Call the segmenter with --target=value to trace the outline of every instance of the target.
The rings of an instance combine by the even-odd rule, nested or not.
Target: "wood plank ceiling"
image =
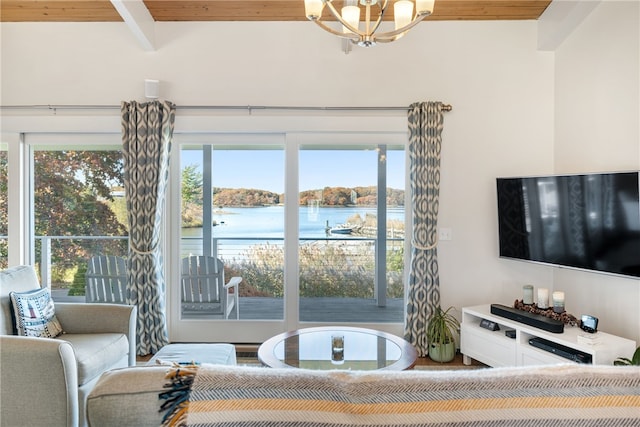
[[[303,0],[271,0],[261,1],[245,0],[143,0],[155,21],[300,21],[305,20]],[[0,0],[0,22],[114,22],[123,20],[109,0]],[[427,20],[537,20],[552,0],[436,0],[434,12]],[[391,20],[393,16],[391,6],[385,18]],[[338,6],[343,1],[334,1]]]

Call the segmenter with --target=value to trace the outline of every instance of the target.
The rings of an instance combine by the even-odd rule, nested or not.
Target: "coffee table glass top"
[[[316,328],[307,328],[280,334],[266,341],[260,347],[258,351],[258,357],[263,364],[270,367],[290,367],[307,369],[330,370],[376,370],[380,369],[401,370],[413,367],[417,356],[414,348],[406,341],[396,336],[379,331],[369,329],[350,327],[318,327]]]

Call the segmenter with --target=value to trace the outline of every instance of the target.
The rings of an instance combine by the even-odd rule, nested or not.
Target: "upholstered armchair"
[[[11,311],[10,292],[24,292],[41,288],[33,267],[27,266],[18,266],[0,272],[0,424],[10,426],[86,426],[86,398],[103,372],[114,368],[134,366],[136,357],[136,306],[115,304],[55,303],[55,313],[64,333],[55,338],[16,336]]]

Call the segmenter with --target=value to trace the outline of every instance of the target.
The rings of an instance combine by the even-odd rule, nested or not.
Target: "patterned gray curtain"
[[[420,357],[428,355],[428,345],[426,335],[426,324],[429,317],[440,304],[439,275],[437,257],[437,220],[439,205],[441,134],[443,127],[442,103],[438,102],[413,103],[408,110],[410,166],[410,182],[413,216],[413,228],[411,260],[408,289],[408,296],[404,338],[415,347]]]
[[[127,302],[138,307],[137,331],[137,355],[144,355],[155,353],[168,342],[164,297],[165,287],[160,249],[160,227],[162,215],[162,208],[168,180],[169,158],[175,118],[175,106],[168,101],[157,101],[146,103],[138,103],[134,102],[122,102],[121,109],[124,165],[124,178],[129,228],[128,280],[127,295]]]

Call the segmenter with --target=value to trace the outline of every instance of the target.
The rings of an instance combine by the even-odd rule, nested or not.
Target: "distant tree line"
[[[321,206],[350,206],[354,205],[363,206],[377,206],[377,189],[375,186],[361,187],[350,188],[342,187],[326,187],[320,190],[308,190],[300,193],[300,205],[307,205],[313,201],[318,201]],[[386,206],[404,206],[404,191],[395,189],[387,189],[386,194]]]
[[[327,187],[320,189],[302,191],[299,196],[299,206],[305,206],[312,204],[317,204],[321,206],[377,206],[377,191],[375,186],[364,187],[360,186],[351,188],[343,187]],[[196,165],[189,165],[182,170],[182,220],[184,226],[201,226],[202,222],[203,190],[203,176]],[[270,206],[284,203],[284,195],[264,190],[240,188],[221,188],[215,187],[213,191],[213,205],[220,208],[227,207],[247,207]],[[404,206],[404,190],[386,189],[386,206]]]
[[[323,206],[349,206],[353,205],[366,206],[377,206],[377,191],[375,186],[359,186],[354,188],[340,187],[327,187],[320,189],[301,191],[299,197],[299,204],[304,207],[310,203],[317,203]],[[266,206],[284,203],[284,195],[265,190],[241,188],[223,188],[215,187],[213,191],[213,205],[221,207],[245,207]],[[189,206],[196,207],[203,207],[202,187],[203,176],[196,165],[191,165],[184,168],[182,172],[182,211],[188,210]],[[386,206],[404,206],[404,190],[386,189]]]
[[[236,206],[253,207],[279,204],[284,198],[279,194],[264,190],[252,189],[244,189],[214,188],[213,193],[213,206]]]

